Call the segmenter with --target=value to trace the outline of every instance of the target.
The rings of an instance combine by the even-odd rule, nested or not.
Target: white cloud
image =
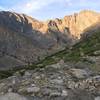
[[[32,7],[32,4],[31,3],[27,3],[26,6],[28,8]]]
[[[73,4],[69,1],[71,0],[29,0],[28,2],[24,2],[23,4],[23,2],[19,4],[18,3],[15,7],[15,4],[12,8],[12,10],[17,11],[22,13],[22,12],[27,14],[31,14],[36,11],[40,10],[41,9],[46,7],[44,6],[46,6],[53,3],[63,3],[61,2],[65,3],[64,2],[68,4],[68,5],[72,5]]]

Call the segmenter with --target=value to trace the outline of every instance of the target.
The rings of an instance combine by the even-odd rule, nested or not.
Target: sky
[[[40,20],[44,20],[56,18],[61,18],[65,16],[66,15],[72,14],[72,13],[81,11],[82,10],[87,10],[85,9],[97,11],[99,12],[100,10],[100,0],[0,0],[0,10],[3,11],[1,10],[7,11],[11,11],[19,13],[23,13],[33,17]]]

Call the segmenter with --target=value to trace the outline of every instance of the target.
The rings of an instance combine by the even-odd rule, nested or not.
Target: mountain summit
[[[100,14],[92,11],[86,10],[85,10],[78,13],[74,13],[73,15],[65,16],[65,17],[61,19],[57,18],[53,20],[49,20],[44,22],[40,21],[39,21],[24,14],[19,14],[14,12],[10,12],[2,11],[0,13],[0,69],[7,69],[18,66],[22,66],[33,63],[37,62],[44,58],[45,56],[50,55],[64,48],[76,43],[81,37],[81,36],[84,32],[84,30],[93,25],[100,22]]]

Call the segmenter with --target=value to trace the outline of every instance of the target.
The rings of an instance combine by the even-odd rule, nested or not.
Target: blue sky
[[[0,10],[7,10],[20,13],[24,13],[40,20],[45,20],[55,18],[64,17],[66,15],[70,14],[74,12],[77,12],[81,10],[87,9],[91,10],[100,11],[100,0],[0,0]]]

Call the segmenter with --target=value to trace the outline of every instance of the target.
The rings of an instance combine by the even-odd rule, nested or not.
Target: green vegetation
[[[94,52],[98,50],[100,50],[100,32],[98,32],[94,34],[88,38],[85,39],[81,41],[75,45],[73,47],[69,53],[65,55],[65,60],[73,60],[77,61],[78,60],[82,60],[80,59],[84,57],[82,56],[88,56],[86,55],[90,56],[94,55]]]

